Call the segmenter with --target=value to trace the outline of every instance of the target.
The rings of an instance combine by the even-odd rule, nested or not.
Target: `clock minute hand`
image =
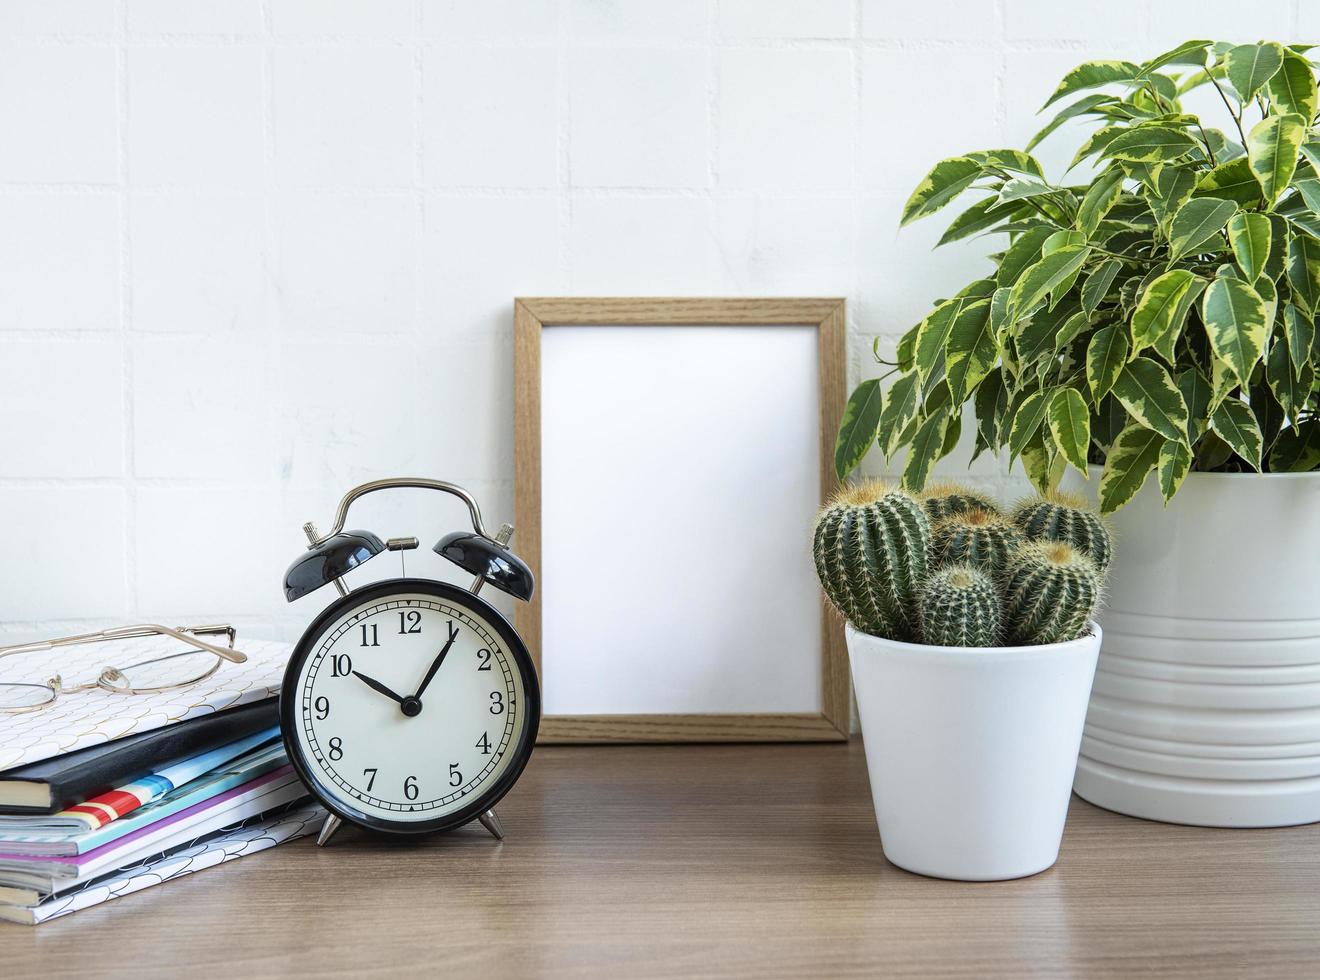
[[[439,669],[458,636],[458,628],[450,621],[448,628],[448,637],[447,641],[434,660],[413,697],[415,699],[419,699]]]
[[[403,696],[399,695],[380,682],[356,670],[352,670],[352,674],[361,680],[368,686],[389,698],[401,704],[404,700]]]

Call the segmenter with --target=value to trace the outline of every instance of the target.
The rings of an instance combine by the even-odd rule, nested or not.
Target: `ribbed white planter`
[[[1231,827],[1281,826],[1320,821],[1320,474],[1239,475],[1192,473],[1166,510],[1152,479],[1112,520],[1117,554],[1109,576],[1109,598],[1100,618],[1105,632],[1075,785],[1076,793],[1094,804],[1129,815],[1177,823]]]
[[[1028,647],[962,648],[907,644],[855,632],[850,626],[847,638],[874,803],[884,854],[893,864],[921,875],[962,880],[995,880],[1022,877],[1046,870],[1057,860],[1100,641],[1099,632],[1069,643]]]

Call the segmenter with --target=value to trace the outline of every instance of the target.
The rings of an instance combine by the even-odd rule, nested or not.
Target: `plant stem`
[[[1212,74],[1208,72],[1207,74],[1210,81],[1218,93],[1226,108],[1233,119],[1236,128],[1239,134],[1244,150],[1246,149],[1247,140],[1241,125],[1240,113],[1234,111],[1224,91]]]

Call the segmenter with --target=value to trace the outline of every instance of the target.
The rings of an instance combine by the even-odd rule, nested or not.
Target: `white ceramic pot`
[[[893,864],[921,875],[962,880],[995,880],[1023,877],[1048,869],[1057,860],[1088,699],[1100,644],[1099,632],[1069,643],[1027,647],[965,648],[907,644],[857,632],[849,627],[847,637],[872,792],[884,854]]]
[[[1152,479],[1112,520],[1116,555],[1108,580],[1109,598],[1100,618],[1105,634],[1074,788],[1087,801],[1128,815],[1184,824],[1233,827],[1278,826],[1320,821],[1320,473],[1264,475],[1192,473],[1166,509]]]

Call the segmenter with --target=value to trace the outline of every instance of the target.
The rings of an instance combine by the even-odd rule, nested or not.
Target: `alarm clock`
[[[329,814],[316,843],[323,847],[344,820],[372,831],[404,835],[450,830],[476,819],[498,840],[505,836],[494,808],[523,772],[535,745],[540,719],[540,693],[535,669],[525,644],[504,617],[478,593],[487,585],[527,602],[535,585],[530,568],[508,549],[514,528],[506,524],[493,537],[486,531],[476,499],[456,484],[421,477],[374,480],[350,490],[339,503],[333,528],[323,536],[311,522],[303,526],[310,547],[289,566],[284,579],[285,598],[290,602],[332,583],[339,595],[317,616],[296,644],[283,679],[279,709],[284,743],[294,769]],[[444,535],[432,549],[474,576],[468,589],[432,579],[399,577],[349,589],[342,580],[345,573],[387,550],[402,552],[418,547],[417,538],[382,539],[367,530],[344,530],[351,503],[372,492],[402,488],[435,490],[454,495],[466,504],[473,528]]]

